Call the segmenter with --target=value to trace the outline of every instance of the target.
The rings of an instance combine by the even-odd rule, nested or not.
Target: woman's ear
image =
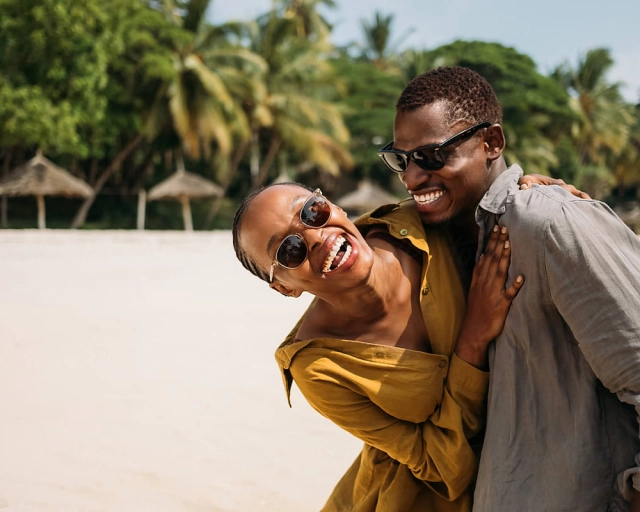
[[[503,153],[506,146],[506,141],[503,129],[500,124],[496,123],[487,128],[485,136],[485,148],[488,160],[491,161],[497,160]]]
[[[298,298],[301,294],[301,292],[293,290],[289,288],[283,284],[278,281],[271,282],[268,286],[283,295],[287,297],[293,297]]]

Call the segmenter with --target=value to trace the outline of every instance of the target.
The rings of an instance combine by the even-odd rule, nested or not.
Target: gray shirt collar
[[[514,164],[500,174],[490,187],[483,197],[479,204],[479,208],[495,214],[504,213],[505,209],[504,205],[507,201],[509,195],[509,191],[513,186],[523,176],[523,171],[520,166]]]

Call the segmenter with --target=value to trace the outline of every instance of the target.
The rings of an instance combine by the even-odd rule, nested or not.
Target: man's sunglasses
[[[378,151],[378,155],[391,170],[397,173],[404,173],[407,169],[411,159],[421,168],[425,170],[432,171],[441,169],[445,166],[447,155],[442,149],[463,140],[469,138],[481,129],[491,126],[490,122],[483,122],[464,130],[441,143],[422,146],[410,151],[404,151],[393,149],[393,141],[388,144]]]
[[[301,266],[307,258],[308,254],[308,248],[306,243],[300,234],[292,234],[284,238],[279,245],[270,269],[269,278],[269,283],[273,282],[274,269],[278,265],[288,269],[295,269]],[[303,205],[300,211],[299,215],[301,223],[310,228],[320,228],[325,226],[331,218],[331,207],[329,203],[323,195],[320,189],[316,189]]]

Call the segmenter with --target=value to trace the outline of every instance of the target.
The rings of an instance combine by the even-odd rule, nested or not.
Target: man
[[[414,199],[424,225],[441,225],[450,231],[462,274],[469,273],[476,255],[495,225],[508,227],[513,249],[509,274],[526,276],[527,284],[513,303],[503,331],[488,354],[491,373],[487,426],[474,499],[477,512],[640,511],[640,441],[638,437],[638,415],[640,411],[640,241],[602,202],[578,199],[558,187],[536,187],[520,191],[517,182],[523,171],[516,164],[508,168],[504,158],[505,138],[501,125],[501,108],[491,87],[479,74],[464,68],[438,68],[411,81],[398,99],[393,142],[379,152],[386,164],[396,172]]]

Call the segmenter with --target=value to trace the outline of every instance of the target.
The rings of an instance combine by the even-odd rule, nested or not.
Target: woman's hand
[[[547,176],[536,174],[523,175],[518,182],[521,190],[525,190],[531,187],[531,185],[536,184],[545,186],[548,185],[557,185],[563,188],[575,196],[584,199],[591,199],[591,197],[586,193],[579,190],[574,186],[570,184],[566,184],[563,179],[557,179]]]
[[[467,312],[458,339],[456,347],[456,353],[460,358],[477,367],[486,367],[486,356],[488,344],[501,333],[512,301],[516,296],[524,282],[523,276],[517,276],[514,282],[509,287],[505,288],[511,250],[506,227],[496,226],[491,234],[486,251],[475,266],[468,296]]]

